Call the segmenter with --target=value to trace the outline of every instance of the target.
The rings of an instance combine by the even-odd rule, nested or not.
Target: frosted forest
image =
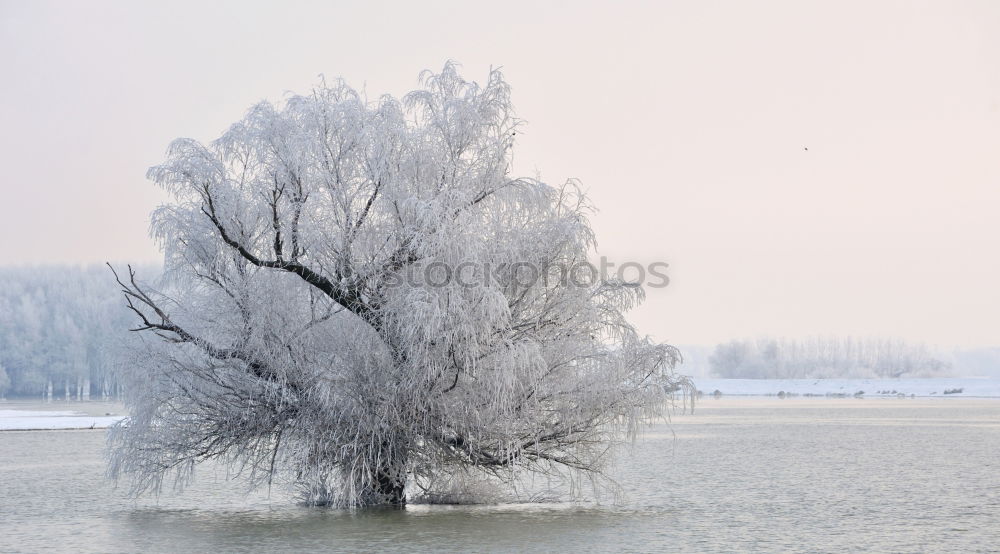
[[[116,375],[116,363],[128,338],[126,331],[132,321],[127,310],[123,310],[121,296],[106,266],[93,265],[86,267],[60,266],[13,268],[0,268],[0,348],[0,396],[81,400],[120,397],[122,390]],[[140,270],[152,276],[158,276],[159,268],[144,265]]]
[[[815,337],[803,339],[776,339],[736,340],[717,345],[709,358],[712,374],[726,378],[777,379],[796,378],[868,378],[935,377],[947,375],[952,371],[952,363],[923,344],[911,344],[901,340],[885,338]],[[969,370],[968,355],[959,359],[964,369]]]

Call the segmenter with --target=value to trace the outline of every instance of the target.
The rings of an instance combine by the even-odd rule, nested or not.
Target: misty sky
[[[370,96],[406,93],[424,68],[439,69],[448,58],[462,62],[466,77],[484,81],[490,66],[503,66],[520,116],[528,122],[515,153],[516,171],[555,183],[579,177],[601,211],[594,219],[602,254],[616,261],[670,262],[671,287],[653,292],[634,316],[642,331],[678,344],[706,344],[746,336],[836,334],[893,336],[945,346],[1000,344],[1000,21],[1000,2],[661,2],[650,3],[518,2],[304,3],[196,2],[192,3],[0,2],[0,232],[4,264],[152,261],[159,254],[147,234],[149,212],[165,197],[144,179],[145,169],[162,160],[168,141],[181,135],[211,141],[259,99],[281,99],[286,91],[306,91],[321,73],[365,86]]]

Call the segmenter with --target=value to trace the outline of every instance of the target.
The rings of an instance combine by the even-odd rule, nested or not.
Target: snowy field
[[[124,418],[124,415],[89,415],[82,411],[55,411],[0,408],[0,431],[17,430],[44,430],[105,428]]]
[[[767,396],[782,393],[795,395],[836,396],[861,396],[878,397],[902,395],[924,397],[940,396],[950,398],[955,397],[1000,398],[1000,379],[990,378],[868,379],[734,379],[694,378],[696,389],[709,396],[717,390],[724,395],[749,396]]]

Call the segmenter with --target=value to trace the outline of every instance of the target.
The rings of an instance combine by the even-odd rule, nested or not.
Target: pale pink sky
[[[152,261],[158,254],[147,235],[148,213],[164,197],[144,180],[145,168],[161,160],[168,141],[181,135],[211,141],[256,101],[308,89],[320,72],[366,86],[371,96],[403,93],[415,86],[418,72],[455,58],[469,78],[484,79],[490,66],[504,65],[519,114],[529,122],[515,155],[518,171],[556,182],[579,177],[602,211],[594,220],[602,254],[616,260],[668,261],[672,285],[651,295],[634,317],[643,330],[664,341],[705,344],[745,336],[835,334],[892,336],[944,345],[1000,344],[1000,11],[1000,2],[563,2],[253,3],[249,2],[61,3],[0,1],[0,235],[4,264]]]

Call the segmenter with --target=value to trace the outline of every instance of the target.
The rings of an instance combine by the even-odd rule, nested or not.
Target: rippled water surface
[[[540,551],[674,550],[687,551],[997,551],[1000,545],[1000,400],[932,399],[726,399],[701,401],[694,414],[675,416],[671,424],[652,427],[614,472],[627,493],[623,505],[565,504],[435,507],[355,512],[300,507],[281,492],[249,494],[216,471],[200,472],[197,484],[182,494],[131,502],[103,480],[103,431],[0,432],[0,551],[190,552],[295,551],[335,550]]]

